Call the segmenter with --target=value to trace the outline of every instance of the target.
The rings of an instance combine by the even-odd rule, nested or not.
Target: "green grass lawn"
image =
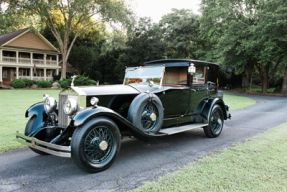
[[[29,118],[25,118],[25,113],[28,108],[35,103],[43,101],[43,94],[47,94],[57,99],[58,101],[58,94],[61,90],[0,90],[0,115],[1,119],[0,128],[0,152],[3,152],[20,148],[24,148],[25,146],[16,141],[15,137],[15,133],[17,130],[21,133],[23,133],[27,122]],[[231,111],[252,105],[256,103],[254,100],[243,97],[228,95],[224,95],[224,100],[230,107]]]
[[[287,158],[287,122],[281,125],[249,139],[247,139],[245,143],[239,143],[229,148],[222,150],[220,154],[216,154],[216,152],[212,152],[211,156],[202,157],[175,172],[166,175],[160,178],[158,182],[150,183],[150,181],[134,191],[261,191],[287,191],[287,170],[286,166]]]
[[[225,95],[224,94],[223,99],[225,103],[225,104],[230,106],[230,111],[232,111],[247,107],[253,105],[257,104],[256,103],[256,101],[252,99],[245,97],[238,96],[232,95]]]
[[[261,93],[262,91],[262,86],[254,85],[252,85],[252,90],[258,91],[257,92],[257,93]],[[274,93],[272,92],[276,89],[274,88],[268,88],[267,91],[267,93]],[[246,93],[247,88],[242,88],[242,91],[243,89]]]
[[[55,98],[58,98],[58,94],[61,90],[0,90],[0,119],[1,117],[0,124],[0,152],[8,151],[11,150],[26,147],[15,140],[15,134],[17,130],[21,133],[23,133],[27,122],[29,118],[25,118],[25,113],[28,108],[35,103],[43,101],[43,94],[47,94]]]

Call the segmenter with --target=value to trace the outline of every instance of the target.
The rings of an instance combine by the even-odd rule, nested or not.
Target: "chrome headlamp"
[[[91,105],[96,106],[98,104],[99,100],[97,97],[92,97],[90,101]]]
[[[44,104],[44,108],[46,112],[47,113],[51,113],[55,111],[57,106],[57,102],[56,101],[53,97],[47,96],[46,98],[45,96]]]
[[[73,99],[69,99],[65,101],[64,106],[63,104],[64,113],[70,116],[74,114],[76,112],[78,107],[77,102],[77,101]]]

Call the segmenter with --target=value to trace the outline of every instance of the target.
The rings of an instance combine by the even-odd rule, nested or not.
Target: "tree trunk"
[[[62,64],[61,77],[65,79],[66,79],[66,50],[65,50],[63,51],[62,52]]]
[[[263,71],[263,77],[261,78],[262,84],[262,92],[263,94],[267,94],[268,79],[269,65],[265,65],[267,66],[264,66]]]
[[[247,88],[248,91],[251,91],[252,87],[252,79],[253,69],[248,71],[247,72],[247,79],[248,83]]]
[[[285,69],[285,73],[284,80],[282,86],[282,94],[285,96],[287,96],[287,65]]]

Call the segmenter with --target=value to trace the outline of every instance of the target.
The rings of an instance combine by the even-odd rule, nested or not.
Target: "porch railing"
[[[22,64],[31,64],[31,62],[30,58],[19,58],[19,63]]]
[[[3,56],[2,59],[3,62],[6,63],[17,63],[17,61],[16,57],[11,57]],[[18,63],[21,64],[31,64],[31,59],[29,58],[23,58],[19,57],[18,59]],[[34,64],[37,65],[45,65],[45,63],[43,59],[33,59],[32,61],[34,66]],[[57,65],[57,61],[55,60],[46,60],[46,65],[58,66]]]
[[[29,76],[19,76],[19,79],[31,79],[31,77]]]
[[[16,63],[16,57],[11,57],[3,56],[2,58],[3,62],[8,63]]]
[[[44,65],[44,60],[40,59],[33,59],[33,64],[40,65]]]
[[[56,60],[46,60],[46,64],[49,65],[57,65],[57,64]]]
[[[33,76],[33,80],[40,81],[44,80],[44,77]],[[29,76],[19,76],[19,79],[31,79],[31,77]],[[46,80],[49,81],[53,80],[53,77],[46,77]]]

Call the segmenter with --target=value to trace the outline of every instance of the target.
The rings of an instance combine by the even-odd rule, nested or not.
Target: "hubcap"
[[[153,113],[150,115],[150,119],[153,121],[155,121],[157,117],[155,113]]]
[[[218,119],[217,123],[220,125],[222,121],[220,120],[222,119]]]
[[[102,141],[99,145],[99,148],[103,151],[105,151],[108,147],[108,143],[106,141]]]

